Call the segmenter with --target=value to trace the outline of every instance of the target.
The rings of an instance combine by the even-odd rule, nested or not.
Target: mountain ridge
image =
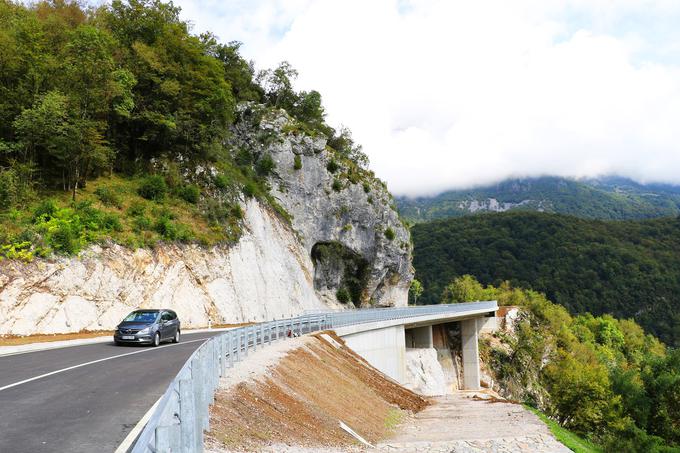
[[[642,219],[680,215],[680,186],[659,183],[643,184],[624,177],[612,176],[584,179],[575,179],[552,176],[507,179],[498,183],[469,189],[453,190],[446,191],[434,196],[410,198],[403,196],[396,197],[396,203],[401,215],[411,222],[419,222],[454,217],[459,217],[484,212],[531,211],[565,214],[588,219],[617,220]]]

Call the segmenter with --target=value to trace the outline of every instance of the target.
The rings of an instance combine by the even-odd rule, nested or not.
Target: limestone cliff
[[[242,111],[242,119],[234,130],[238,145],[247,147],[260,157],[269,155],[275,163],[275,169],[270,179],[272,194],[292,217],[292,225],[299,234],[307,253],[313,257],[315,266],[315,289],[324,300],[334,302],[338,290],[347,285],[357,287],[356,305],[407,306],[408,289],[412,278],[410,233],[403,225],[392,203],[392,198],[383,183],[371,176],[360,178],[346,177],[349,171],[327,146],[326,136],[313,137],[295,130],[293,121],[284,111],[270,112],[254,121]],[[255,142],[252,138],[264,136],[275,138],[264,142]]]

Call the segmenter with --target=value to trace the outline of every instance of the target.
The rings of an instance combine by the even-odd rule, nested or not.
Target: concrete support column
[[[409,329],[408,328],[406,338],[407,342],[406,346],[409,348],[433,348],[433,330],[432,325],[425,326]]]
[[[461,320],[461,331],[464,386],[466,390],[476,390],[480,389],[480,380],[479,357],[477,319]]]

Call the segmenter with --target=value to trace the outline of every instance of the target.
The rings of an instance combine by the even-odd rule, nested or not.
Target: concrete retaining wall
[[[381,329],[355,333],[343,336],[343,340],[346,342],[348,346],[365,359],[373,366],[391,378],[400,383],[405,383],[405,338],[404,325],[399,325]]]

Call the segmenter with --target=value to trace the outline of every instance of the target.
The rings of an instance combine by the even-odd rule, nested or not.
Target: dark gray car
[[[114,335],[114,342],[117,344],[129,343],[130,344],[150,344],[157,347],[161,342],[169,340],[177,344],[180,340],[181,329],[179,320],[177,315],[174,311],[167,309],[146,309],[134,311],[124,318],[122,322],[117,326]]]

